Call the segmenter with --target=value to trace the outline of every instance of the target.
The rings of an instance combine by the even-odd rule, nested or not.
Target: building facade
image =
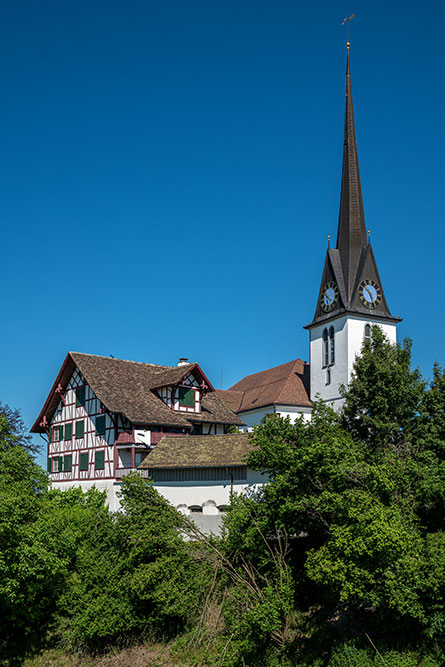
[[[122,477],[137,468],[148,453],[167,435],[182,438],[195,434],[222,435],[234,427],[243,427],[243,422],[220,399],[198,364],[181,361],[177,367],[162,366],[79,353],[69,352],[38,418],[31,432],[45,434],[48,440],[48,470],[53,484],[62,489],[80,485],[85,491],[93,486],[106,491],[109,504],[112,509],[117,509],[119,505],[116,493]]]

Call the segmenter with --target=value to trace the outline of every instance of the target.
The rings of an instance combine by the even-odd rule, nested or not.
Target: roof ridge
[[[256,372],[244,377],[239,382],[235,383],[234,388],[240,382],[259,375],[269,373],[269,372],[290,364],[293,364],[293,368],[297,362],[300,362],[304,364],[308,363],[299,358],[298,358],[270,368],[265,370]],[[242,390],[230,388],[229,387],[228,391],[238,391],[242,392],[248,390]],[[265,386],[263,385],[255,385],[258,387]],[[282,380],[276,380],[275,382],[284,381]],[[271,384],[269,381],[265,384]]]
[[[171,366],[160,364],[155,364],[147,362],[143,362],[125,359],[112,357],[104,355],[100,355],[73,351],[69,351],[68,354],[73,355],[79,355],[98,358],[110,360],[115,361],[119,361],[132,364],[136,364],[158,368],[169,369],[173,369],[180,368],[177,366]],[[195,364],[195,362],[191,362],[186,366],[191,366]],[[186,368],[185,364],[182,368]]]

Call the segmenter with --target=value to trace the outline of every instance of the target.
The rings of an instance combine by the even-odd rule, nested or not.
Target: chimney
[[[180,357],[182,358],[179,358],[177,366],[179,367],[184,366],[189,364],[189,362],[188,358]]]

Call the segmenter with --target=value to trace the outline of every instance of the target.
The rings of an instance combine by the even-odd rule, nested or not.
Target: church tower
[[[396,323],[401,320],[392,316],[388,308],[369,237],[367,239],[355,132],[348,42],[347,52],[345,124],[340,208],[336,248],[328,248],[313,322],[305,327],[310,331],[310,371],[311,401],[318,395],[336,409],[341,406],[342,400],[339,394],[339,385],[348,384],[356,355],[360,353],[364,339],[370,335],[372,324],[379,324],[392,343],[396,343]]]

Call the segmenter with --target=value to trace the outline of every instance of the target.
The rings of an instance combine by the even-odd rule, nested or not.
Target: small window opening
[[[193,506],[189,506],[189,509],[192,514],[197,513],[202,513],[203,511],[203,510],[202,506],[198,506],[197,505]]]
[[[324,367],[328,366],[329,362],[329,349],[328,330],[324,328],[323,333],[323,365]]]
[[[371,341],[371,326],[370,324],[366,324],[364,330],[364,339],[365,343]]]
[[[335,362],[335,333],[334,328],[335,327],[331,326],[329,331],[330,345],[330,363],[332,366]]]
[[[329,385],[331,382],[331,370],[328,368],[326,372],[326,385]]]

